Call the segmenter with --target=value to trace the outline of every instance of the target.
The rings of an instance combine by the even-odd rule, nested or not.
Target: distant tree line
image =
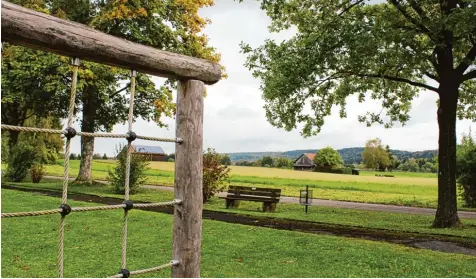
[[[245,161],[247,160],[235,162],[235,165],[240,166],[251,166],[260,167],[281,168],[292,168],[294,160],[284,157],[277,157],[265,156],[255,161]]]
[[[392,171],[396,170],[412,172],[429,172],[436,173],[438,168],[437,156],[435,155],[430,158],[407,158],[399,159],[390,149],[389,145],[383,146],[382,141],[378,138],[367,141],[362,156],[363,166],[368,169],[375,169],[381,171]]]

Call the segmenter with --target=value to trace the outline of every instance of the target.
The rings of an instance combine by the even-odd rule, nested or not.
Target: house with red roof
[[[293,167],[294,170],[305,171],[313,171],[316,165],[314,162],[314,160],[315,154],[311,153],[303,153],[302,155],[297,158],[294,162]]]

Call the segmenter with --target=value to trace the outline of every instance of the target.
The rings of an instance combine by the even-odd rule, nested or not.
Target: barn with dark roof
[[[134,154],[138,154],[146,156],[150,161],[164,161],[166,156],[166,155],[164,151],[161,147],[157,146],[134,145],[133,145],[133,152]]]
[[[302,155],[297,158],[294,162],[293,167],[294,170],[307,171],[312,171],[315,167],[316,166],[314,162],[314,160],[315,154],[311,153],[303,153]]]

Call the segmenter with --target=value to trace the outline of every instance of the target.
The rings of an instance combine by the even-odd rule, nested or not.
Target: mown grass
[[[265,213],[261,212],[261,203],[241,201],[239,209],[226,209],[224,203],[224,199],[214,198],[203,207],[209,210],[228,212],[247,215],[272,217],[325,223],[339,225],[376,229],[386,229],[398,232],[411,232],[436,234],[465,237],[470,241],[476,242],[476,219],[462,219],[464,226],[459,228],[441,229],[431,228],[433,216],[405,214],[362,210],[356,210],[315,206],[310,207],[309,214],[305,215],[302,206],[294,204],[279,203],[275,213]],[[86,186],[82,184],[70,183],[68,193],[82,193],[110,197],[123,198],[123,194],[116,194],[109,185],[99,184],[92,186]],[[132,201],[156,202],[163,201],[168,201],[173,199],[173,192],[151,189],[142,189],[140,192],[131,196]],[[60,191],[62,187],[61,182],[54,181],[37,184],[29,183],[8,183],[18,185],[24,187]]]
[[[397,177],[393,178],[315,173],[276,169],[232,166],[232,171],[229,183],[247,186],[261,186],[271,188],[278,188],[282,190],[282,194],[288,196],[298,196],[300,190],[308,185],[313,189],[315,198],[345,201],[350,201],[399,205],[436,208],[437,202],[437,192],[436,179],[424,178]],[[173,163],[165,162],[151,162],[151,170],[146,172],[149,184],[173,186],[174,180]],[[98,160],[93,162],[93,178],[98,179],[106,179],[108,170],[114,167],[115,161],[111,160]],[[63,168],[60,163],[56,165],[46,166],[47,174],[61,176],[63,173]],[[72,178],[79,171],[79,160],[72,160],[70,164],[70,171]]]
[[[471,277],[476,277],[475,257],[460,255],[408,248],[403,246],[377,242],[322,235],[317,235],[261,228],[204,220],[203,229],[201,276],[206,277]],[[65,256],[65,277],[104,277],[117,273],[120,268],[121,250],[122,211],[112,211],[76,213],[68,216],[66,223]],[[58,215],[37,217],[2,219],[2,277],[56,277]],[[132,211],[129,216],[128,253],[128,269],[133,270],[155,266],[170,261],[172,241],[172,216],[156,213],[140,211]],[[2,190],[2,212],[26,211],[57,207],[59,199],[15,191]],[[143,275],[149,277],[170,277],[170,270]],[[70,201],[72,206],[93,205],[89,203]]]

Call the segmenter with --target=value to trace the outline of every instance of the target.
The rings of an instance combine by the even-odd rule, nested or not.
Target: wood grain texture
[[[123,68],[136,70],[145,73],[158,76],[183,80],[193,79],[200,80],[208,84],[215,84],[221,77],[221,70],[220,65],[206,60],[164,51],[132,42],[103,33],[87,26],[31,10],[2,0],[1,21],[2,41],[63,55]]]
[[[183,143],[176,144],[175,167],[175,186],[174,193],[175,199],[179,199],[183,201],[181,205],[176,205],[174,211],[173,248],[173,260],[179,260],[180,264],[172,268],[172,277],[179,278],[195,278],[200,277],[200,258],[202,231],[203,185],[203,109],[204,83],[196,80],[180,81],[177,97],[176,136],[183,139]]]

